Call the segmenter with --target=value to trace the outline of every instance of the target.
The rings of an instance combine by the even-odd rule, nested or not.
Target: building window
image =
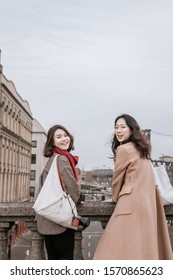
[[[31,164],[36,164],[36,154],[32,154],[31,159]]]
[[[30,180],[35,180],[36,178],[36,171],[35,170],[31,170],[30,176]]]
[[[32,147],[35,148],[37,147],[37,141],[33,140],[32,143]]]
[[[31,185],[30,190],[30,197],[34,197],[35,195],[35,187],[32,187]]]

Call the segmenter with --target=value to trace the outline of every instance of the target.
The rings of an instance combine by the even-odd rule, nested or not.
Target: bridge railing
[[[35,213],[32,207],[33,203],[29,202],[21,202],[17,203],[0,203],[0,259],[5,260],[9,259],[8,248],[8,233],[11,226],[14,222],[19,221],[26,221],[27,229],[31,231],[31,235],[30,254],[29,259],[38,260],[45,259],[44,241],[44,237],[38,233],[37,229],[37,225],[35,219]],[[104,228],[109,219],[114,209],[115,204],[111,202],[91,201],[92,202],[87,201],[78,208],[79,215],[87,217],[92,221],[100,221]],[[78,228],[80,229],[75,232],[75,246],[74,257],[76,260],[80,260],[84,259],[82,252],[82,229]],[[173,205],[164,206],[166,216],[168,221],[173,225]],[[172,227],[169,228],[170,235],[172,235]],[[171,236],[171,241],[173,238],[173,236]]]

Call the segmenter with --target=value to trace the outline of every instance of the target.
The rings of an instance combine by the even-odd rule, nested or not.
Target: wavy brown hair
[[[117,121],[121,118],[123,118],[130,129],[132,133],[128,141],[133,142],[137,150],[139,151],[140,155],[141,158],[145,158],[150,159],[151,147],[151,146],[146,135],[142,132],[136,120],[131,116],[127,114],[122,114],[116,118],[114,123],[116,127],[116,125]],[[117,139],[115,133],[112,140],[112,147],[111,145],[112,151],[114,156],[116,156],[116,151],[118,146],[120,146],[120,142]]]
[[[55,147],[54,142],[54,134],[57,129],[61,129],[65,131],[70,138],[70,143],[69,147],[67,151],[70,152],[72,150],[74,150],[74,138],[64,126],[60,125],[54,125],[54,126],[50,128],[47,134],[47,141],[46,141],[43,153],[45,157],[51,157],[53,155],[53,151]]]

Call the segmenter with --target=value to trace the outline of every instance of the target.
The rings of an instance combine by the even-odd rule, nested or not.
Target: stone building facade
[[[25,201],[29,199],[30,174],[31,156],[32,127],[32,114],[28,102],[23,100],[19,94],[18,94],[13,82],[9,81],[3,74],[3,68],[0,64],[0,202],[10,202]]]
[[[43,150],[46,142],[47,136],[47,134],[45,130],[39,122],[35,119],[33,119],[32,132],[32,147],[31,164],[30,183],[30,191],[31,201],[34,201],[38,194],[40,185],[40,176],[43,169],[48,159],[49,158],[44,157],[43,154]]]

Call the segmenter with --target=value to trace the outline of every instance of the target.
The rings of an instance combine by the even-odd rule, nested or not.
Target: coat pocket
[[[115,216],[122,215],[127,215],[132,213],[132,205],[133,207],[132,200],[132,191],[133,187],[131,186],[127,186],[129,187],[124,187],[119,194],[118,200],[115,208]]]

